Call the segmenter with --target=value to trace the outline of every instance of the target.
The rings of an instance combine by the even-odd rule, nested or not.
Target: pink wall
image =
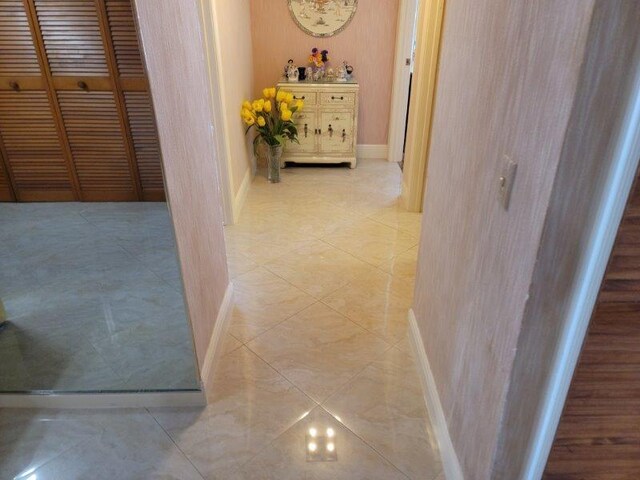
[[[354,73],[361,86],[358,144],[387,144],[388,125],[390,108],[397,21],[399,0],[359,0],[355,15],[348,27],[338,35],[327,38],[316,38],[306,34],[296,25],[289,12],[287,0],[251,0],[251,14],[254,66],[254,84],[256,95],[264,86],[273,85],[280,77],[284,66],[290,57],[300,66],[307,65],[306,61],[312,47],[329,50],[331,59],[330,66],[337,67],[346,59],[354,66]]]
[[[208,94],[210,86],[200,16],[199,0],[135,0],[139,26],[155,111],[163,159],[164,174],[180,260],[187,306],[193,332],[198,363],[201,369],[225,292],[229,283],[222,223],[222,214],[216,152],[211,124],[213,116]]]
[[[529,0],[459,0],[446,3],[439,72],[425,196],[414,310],[453,443],[466,479],[517,478],[495,475],[492,469],[504,425],[505,406],[524,315],[556,174],[574,101],[594,1],[533,2]],[[519,164],[508,212],[498,202],[498,187],[505,154]],[[561,187],[567,191],[575,187],[569,182]],[[526,383],[526,377],[514,380]]]

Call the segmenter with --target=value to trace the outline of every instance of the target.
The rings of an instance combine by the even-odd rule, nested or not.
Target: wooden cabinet
[[[278,84],[278,88],[293,92],[295,97],[301,99],[305,102],[305,107],[295,118],[300,144],[287,144],[284,151],[283,158],[284,162],[307,163],[349,163],[352,169],[356,166],[357,125],[358,111],[358,84],[354,82],[344,83],[291,83],[283,82]]]
[[[164,200],[164,192],[159,145],[151,102],[130,0],[0,0],[0,150],[2,165],[0,172],[0,200],[37,201],[77,200],[102,201]]]

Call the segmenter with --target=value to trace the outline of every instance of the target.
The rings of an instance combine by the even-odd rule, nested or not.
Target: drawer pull
[[[298,97],[294,95],[293,98],[295,99],[299,99],[303,100],[307,97],[303,95],[302,97]]]
[[[334,100],[338,99],[340,100],[344,100],[344,96],[339,97],[331,96],[331,99]]]
[[[344,144],[346,137],[346,131],[344,128],[342,131],[342,141]]]
[[[340,117],[335,117],[334,120],[339,121],[340,119]]]
[[[305,123],[304,126],[304,134],[305,138],[307,138],[308,132],[308,124]]]
[[[15,91],[18,92],[20,91],[20,87],[18,83],[15,81],[11,81],[9,84],[10,88]]]
[[[332,138],[333,130],[333,129],[331,124],[329,124],[328,130],[330,138],[331,136]]]
[[[78,81],[77,84],[77,86],[81,89],[88,92],[89,88],[86,82],[82,81]]]

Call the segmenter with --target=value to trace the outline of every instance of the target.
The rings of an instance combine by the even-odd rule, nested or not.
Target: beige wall
[[[216,152],[211,124],[212,114],[209,98],[209,84],[200,18],[200,6],[198,0],[135,0],[141,38],[148,72],[162,152],[166,186],[174,225],[184,284],[186,301],[193,331],[198,364],[202,368],[205,355],[228,283],[228,277],[222,223],[222,215]]]
[[[440,66],[425,201],[414,310],[440,396],[452,441],[467,479],[501,478],[491,475],[518,340],[550,197],[576,92],[594,0],[567,0],[560,2],[532,2],[528,0],[462,0],[446,3]],[[505,212],[498,201],[498,183],[506,154],[519,166],[509,210]]]
[[[250,0],[203,0],[210,2],[213,14],[213,26],[217,41],[216,50],[220,75],[218,79],[223,109],[224,129],[226,136],[226,151],[231,179],[232,194],[235,200],[238,196],[243,180],[253,172],[253,153],[249,146],[248,138],[245,134],[245,128],[240,118],[239,112],[242,102],[253,95],[253,62],[251,34]]]
[[[571,303],[571,292],[585,263],[591,260],[586,255],[586,243],[593,228],[602,200],[604,185],[612,169],[614,148],[617,140],[616,129],[621,122],[633,83],[634,74],[640,64],[640,3],[632,0],[597,0],[593,16],[578,91],[569,123],[549,208],[518,344],[516,360],[512,373],[495,469],[495,478],[506,479],[518,478],[524,461],[524,453],[551,370],[551,364]]]
[[[330,50],[331,65],[335,68],[341,65],[343,60],[348,60],[354,67],[354,73],[361,86],[361,94],[358,144],[386,145],[388,131],[396,35],[396,29],[399,0],[359,0],[356,14],[347,28],[338,35],[327,38],[316,38],[306,34],[295,24],[289,12],[286,0],[251,0],[251,21],[253,37],[253,57],[255,77],[254,91],[257,95],[263,87],[272,85],[278,81],[289,58],[293,58],[298,66],[307,66],[307,59],[313,47]]]

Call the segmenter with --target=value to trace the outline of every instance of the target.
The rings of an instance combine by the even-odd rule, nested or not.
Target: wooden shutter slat
[[[70,145],[84,198],[88,200],[135,200],[136,196],[133,187],[123,135],[120,125],[115,98],[113,92],[93,92],[59,91],[57,95]]]
[[[144,198],[148,200],[164,199],[164,187],[160,148],[150,95],[146,92],[125,92],[124,97],[135,153]]]
[[[32,38],[27,15],[22,0],[1,0],[0,5],[0,76],[25,76],[32,75],[37,76],[41,75],[36,49]]]
[[[49,195],[56,199],[73,199],[73,194],[64,157],[60,145],[53,114],[50,107],[46,91],[0,91],[0,131],[3,141],[7,164],[11,170],[19,200],[42,199]]]
[[[130,0],[105,0],[108,19],[116,60],[119,75],[123,77],[144,77],[145,73],[140,53],[140,49]]]
[[[93,0],[54,1],[50,0],[35,0],[36,13],[42,36],[50,69],[53,76],[61,75],[96,76],[110,76],[105,55],[97,12]]]

